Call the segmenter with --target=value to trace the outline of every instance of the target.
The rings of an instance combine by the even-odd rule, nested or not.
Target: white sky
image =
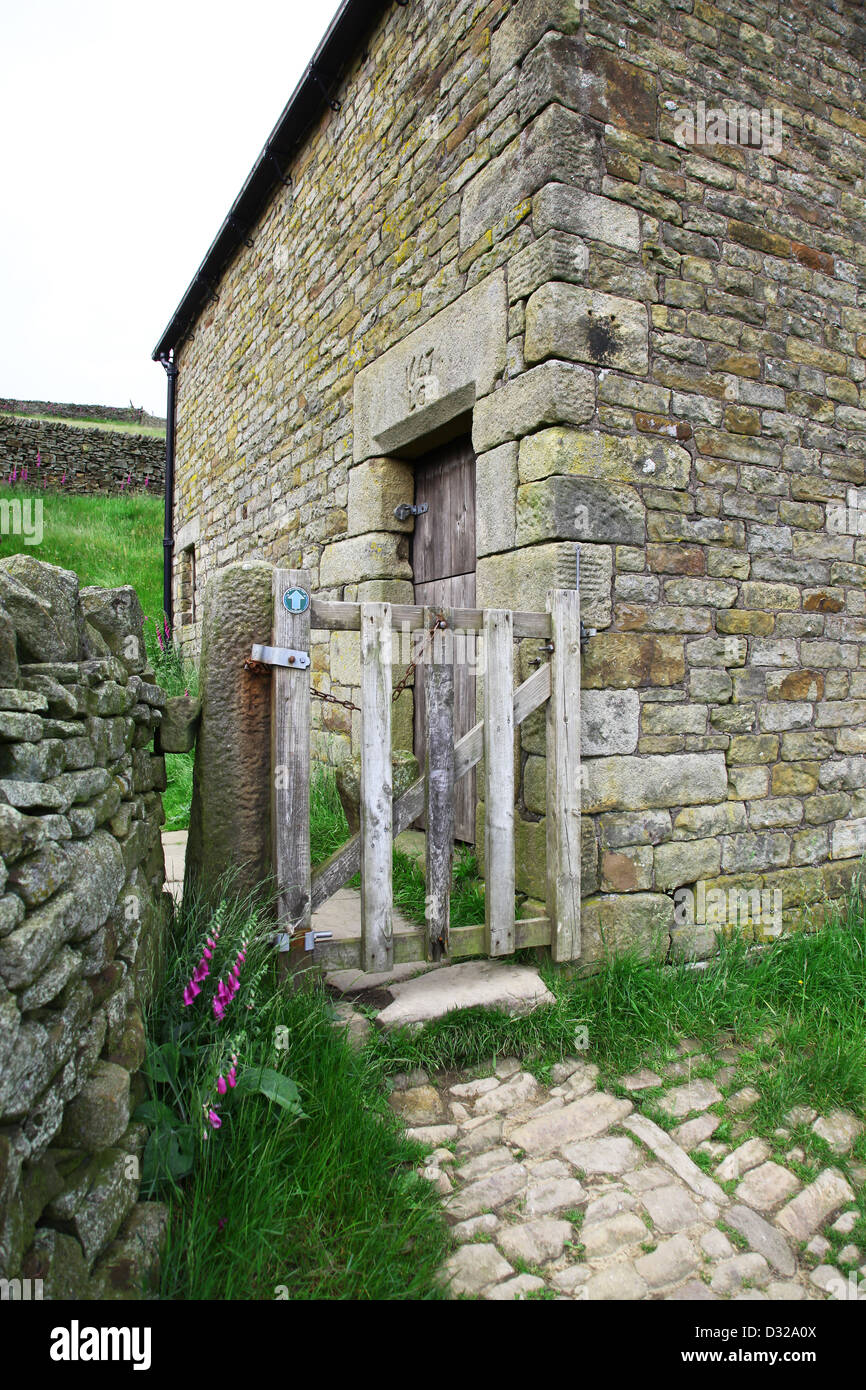
[[[339,4],[339,0],[39,0],[6,1],[0,22],[3,75],[0,85],[0,396],[143,407],[162,416],[165,410],[165,375],[149,357]]]

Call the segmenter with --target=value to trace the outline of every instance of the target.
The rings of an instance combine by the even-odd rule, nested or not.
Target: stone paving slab
[[[544,984],[536,968],[484,960],[460,964],[407,981],[394,983],[389,988],[394,1001],[379,1012],[377,1022],[382,1028],[391,1029],[399,1026],[416,1027],[455,1010],[476,1007],[500,1010],[512,1016],[524,1015],[541,1006],[552,1004],[555,998]]]

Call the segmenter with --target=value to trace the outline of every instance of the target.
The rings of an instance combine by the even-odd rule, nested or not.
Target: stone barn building
[[[177,368],[173,588],[177,629],[187,650],[197,647],[203,584],[221,566],[253,557],[311,569],[318,594],[332,598],[544,609],[547,588],[579,582],[590,637],[584,655],[584,942],[658,931],[678,952],[711,950],[709,889],[782,894],[785,918],[844,890],[866,844],[866,11],[851,0],[451,0],[345,1],[155,351]],[[516,884],[530,898],[544,898],[545,776],[543,720],[532,718],[521,730]],[[314,681],[321,690],[358,703],[358,634],[315,632]],[[314,701],[315,755],[334,764],[350,753],[357,713]],[[395,706],[394,746],[418,746],[421,703],[408,690]],[[470,840],[482,777],[462,792],[457,829]],[[461,674],[459,719],[474,719],[474,672]],[[520,676],[544,653],[528,640],[520,651]]]

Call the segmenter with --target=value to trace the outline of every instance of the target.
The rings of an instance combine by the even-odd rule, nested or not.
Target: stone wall
[[[144,426],[164,428],[166,424],[165,418],[151,415],[141,407],[113,407],[101,405],[87,405],[7,398],[0,398],[0,413],[28,416],[50,416],[66,420],[74,419],[119,422]]]
[[[157,1203],[138,1203],[139,1159],[147,1131],[129,1119],[143,1092],[139,1070],[146,1050],[142,1014],[153,989],[167,904],[160,832],[165,761],[150,750],[165,699],[146,664],[141,606],[132,588],[80,590],[76,575],[20,554],[0,562],[0,930],[0,1277],[39,1280],[45,1298],[99,1298],[133,1294],[158,1245],[166,1214]]]
[[[44,487],[47,491],[58,490],[73,494],[110,493],[144,489],[157,495],[164,494],[165,442],[162,438],[107,429],[70,426],[55,422],[38,421],[0,414],[0,482],[17,484],[26,489]]]
[[[477,458],[478,603],[541,609],[549,586],[574,586],[578,545],[584,616],[596,630],[585,655],[585,955],[657,929],[663,950],[711,951],[714,933],[679,921],[675,893],[700,884],[783,895],[785,919],[846,884],[866,842],[866,597],[866,244],[863,210],[865,147],[862,8],[775,0],[665,0],[644,4],[561,0],[429,2],[388,9],[336,94],[342,105],[311,132],[246,245],[234,255],[190,339],[179,345],[177,525],[195,547],[196,587],[233,560],[264,559],[311,569],[319,592],[348,599],[412,597],[409,523],[393,519],[394,501],[411,501],[413,456],[469,419]],[[544,893],[544,727],[537,717],[521,732],[517,886],[534,900]],[[357,638],[317,634],[313,676],[319,689],[358,702]],[[328,704],[314,707],[316,755],[337,762],[357,737],[357,714]],[[722,133],[706,120],[716,108],[758,112],[760,129]],[[411,741],[411,700],[401,696],[394,742]],[[194,647],[200,631],[189,603],[184,638]],[[539,647],[522,645],[521,675]]]

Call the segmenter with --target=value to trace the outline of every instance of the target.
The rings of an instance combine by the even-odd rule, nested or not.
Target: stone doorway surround
[[[572,279],[579,271],[550,236],[541,243],[530,243],[508,266],[484,278],[358,373],[354,385],[353,465],[349,472],[346,538],[327,544],[320,560],[319,591],[352,601],[414,602],[409,542],[415,519],[396,520],[395,506],[415,500],[413,462],[430,448],[470,429],[476,460],[476,605],[543,611],[550,587],[573,588],[578,581],[577,542],[580,546],[580,586],[584,619],[597,630],[612,624],[612,543],[632,539],[631,528],[597,504],[590,481],[577,479],[582,507],[569,494],[553,516],[539,515],[538,492],[546,505],[553,494],[548,474],[559,472],[556,437],[563,429],[590,421],[595,409],[594,375],[586,366],[549,355],[544,344],[526,354],[519,298],[556,279]],[[537,815],[517,825],[516,853],[519,891],[543,898],[545,821]],[[360,686],[360,661],[356,633],[331,634],[328,673],[331,691],[345,697]],[[393,746],[413,747],[413,701],[409,691],[393,707]],[[598,885],[594,844],[588,834],[584,884],[590,893]],[[543,753],[543,726],[523,730],[522,744],[527,752]],[[519,659],[521,664],[537,655],[538,643],[523,643]],[[394,679],[403,675],[405,651],[394,652]],[[636,745],[637,700],[625,736]],[[352,723],[352,743],[358,742],[358,715]]]

